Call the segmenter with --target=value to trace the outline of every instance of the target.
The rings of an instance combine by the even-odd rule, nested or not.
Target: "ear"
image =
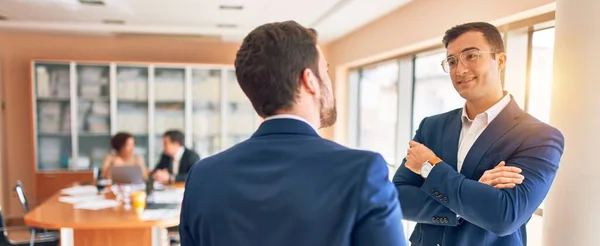
[[[501,71],[505,68],[506,64],[506,60],[507,58],[505,53],[503,52],[497,54],[498,70]]]
[[[310,68],[305,68],[302,73],[301,80],[301,84],[308,92],[312,94],[316,94],[317,87],[317,82],[315,78],[316,77]]]

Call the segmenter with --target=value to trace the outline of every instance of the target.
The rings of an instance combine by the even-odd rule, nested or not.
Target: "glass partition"
[[[202,158],[218,153],[221,149],[221,95],[221,69],[214,69],[194,68],[192,71],[192,148],[201,155]]]
[[[254,132],[257,126],[257,115],[251,103],[238,84],[236,77],[235,70],[228,69],[226,70],[227,86],[227,95],[226,99],[227,111],[227,136],[226,143],[222,150],[224,150],[236,144],[249,138]]]
[[[162,143],[162,139],[165,132],[169,130],[179,130],[185,134],[185,68],[154,68],[154,100],[155,104],[154,111],[154,130],[155,142],[154,147],[155,161],[158,161],[163,150]],[[153,163],[148,164],[153,166]]]
[[[36,63],[34,66],[34,77],[36,114],[37,146],[37,167],[41,170],[45,170],[68,169],[72,158],[72,129],[71,96],[71,75],[69,63]]]
[[[110,149],[110,87],[109,89],[110,67],[108,64],[103,65],[87,64],[77,64],[77,96],[78,100],[77,104],[78,110],[78,153],[77,162],[72,165],[71,169],[88,169],[92,167],[100,167],[104,156]]]
[[[118,65],[117,68],[116,82],[117,88],[116,92],[117,102],[117,113],[116,132],[127,132],[134,135],[136,148],[135,153],[145,158],[147,164],[149,160],[149,142],[148,137],[149,133],[148,118],[149,107],[148,96],[148,67],[122,66]]]

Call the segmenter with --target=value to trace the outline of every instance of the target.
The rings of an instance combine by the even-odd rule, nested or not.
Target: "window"
[[[463,107],[465,100],[457,93],[452,84],[449,74],[444,72],[440,64],[446,55],[444,51],[437,51],[433,53],[417,55],[414,62],[414,72],[415,80],[414,84],[413,113],[413,124],[412,129],[414,135],[421,121],[426,117]]]
[[[538,119],[549,124],[551,99],[551,91],[553,79],[553,54],[555,29],[553,28],[546,29],[537,31],[532,34],[530,81],[528,93],[527,107],[528,113],[529,113]]]
[[[383,156],[387,163],[394,164],[396,160],[396,142],[398,106],[398,80],[399,70],[398,61],[393,61],[380,64],[362,69],[359,73],[358,92],[358,122],[357,147],[378,152]]]
[[[549,123],[551,99],[551,91],[553,79],[553,55],[555,35],[555,28],[549,28],[533,32],[531,43],[531,58],[530,77],[527,102],[527,110],[531,115],[544,122]],[[534,214],[527,225],[528,239],[528,244],[533,246],[542,245],[542,227],[543,217],[538,215]],[[543,211],[544,202],[539,206]]]

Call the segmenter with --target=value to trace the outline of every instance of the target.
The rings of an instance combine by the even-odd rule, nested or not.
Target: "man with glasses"
[[[501,73],[505,66],[506,60],[502,38],[497,28],[490,24],[478,22],[456,26],[446,31],[443,42],[447,50],[447,56],[442,62],[442,68],[450,75],[454,88],[466,101],[463,108],[423,119],[409,147],[405,160],[396,173],[393,181],[397,188],[405,219],[418,222],[410,239],[413,245],[432,246],[486,245],[490,246],[507,245],[513,246],[526,245],[526,224],[545,197],[555,177],[564,146],[564,138],[560,131],[536,119],[519,108],[512,97],[502,88]]]

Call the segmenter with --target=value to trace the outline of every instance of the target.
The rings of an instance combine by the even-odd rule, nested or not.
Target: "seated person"
[[[143,157],[134,154],[135,142],[134,137],[130,134],[125,132],[121,132],[113,136],[111,140],[111,145],[114,151],[115,152],[108,153],[104,158],[101,171],[101,176],[106,179],[111,179],[111,167],[115,166],[126,165],[132,165],[139,166],[142,170],[144,176],[144,180],[148,178],[148,169],[143,158]]]
[[[194,163],[200,160],[199,155],[194,151],[184,147],[185,139],[184,134],[180,131],[174,130],[166,132],[163,136],[163,152],[159,162],[153,172],[153,179],[158,182],[165,184],[176,182],[182,182],[186,180],[187,175]]]

